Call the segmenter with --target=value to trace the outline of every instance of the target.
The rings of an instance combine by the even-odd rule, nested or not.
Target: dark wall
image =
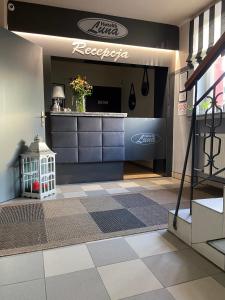
[[[155,67],[155,83],[154,87],[155,91],[154,102],[154,118],[166,118],[166,127],[167,133],[164,138],[166,139],[166,159],[154,160],[154,171],[163,173],[168,176],[170,176],[172,171],[172,164],[173,130],[173,99],[174,77],[170,76],[167,68],[159,67]]]
[[[165,116],[164,113],[165,115],[164,107],[166,99],[165,100],[166,89],[168,74],[168,68],[159,67],[155,67],[155,75],[154,88],[155,92],[154,95],[154,117],[157,118],[161,118]]]
[[[86,110],[89,112],[111,112],[120,113],[121,111],[121,88],[116,87],[98,86],[93,86],[93,92],[91,96],[86,97]]]
[[[9,1],[16,8],[12,11],[8,10],[8,27],[10,30],[33,33],[49,35],[92,40],[121,44],[142,46],[165,49],[178,50],[179,48],[179,29],[177,26],[159,23],[131,19],[93,13],[50,6],[33,4],[29,3],[13,1]],[[102,18],[117,22],[127,28],[128,34],[124,37],[113,39],[107,39],[100,37],[92,36],[84,32],[78,28],[77,23],[80,20],[85,18]]]

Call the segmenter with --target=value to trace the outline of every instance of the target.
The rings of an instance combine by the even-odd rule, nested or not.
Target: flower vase
[[[86,112],[86,100],[84,95],[80,95],[74,94],[76,95],[73,95],[72,103],[74,107],[76,112]]]

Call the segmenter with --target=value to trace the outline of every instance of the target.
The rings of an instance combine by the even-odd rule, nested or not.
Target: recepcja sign
[[[73,41],[72,45],[73,45],[72,55],[73,54],[78,54],[84,56],[89,56],[98,57],[102,60],[104,60],[106,58],[110,58],[115,62],[116,62],[120,59],[126,59],[129,57],[128,52],[121,49],[111,49],[107,47],[105,48],[103,48],[89,47],[86,42],[81,42]]]
[[[128,31],[126,27],[119,23],[111,20],[98,18],[84,18],[86,19],[81,19],[77,24],[80,29],[84,32],[90,35],[102,38],[111,39],[116,39],[124,37],[128,34]]]

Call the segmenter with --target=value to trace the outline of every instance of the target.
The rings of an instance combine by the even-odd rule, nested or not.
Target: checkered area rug
[[[164,187],[165,182],[161,181],[161,185],[159,184],[155,187],[151,184],[147,185],[131,186],[131,182],[124,182],[130,190],[126,192],[119,190],[119,187],[108,188],[108,186],[104,189],[114,189],[114,193],[104,194],[102,189],[97,190],[97,187],[92,185],[93,193],[91,193],[91,185],[86,185],[85,188],[89,195],[68,198],[61,195],[61,199],[50,199],[45,201],[33,200],[18,200],[7,203],[0,206],[0,256],[9,255],[41,250],[75,244],[79,244],[84,242],[132,234],[166,228],[167,227],[168,209],[174,208],[177,196],[177,188],[173,185]],[[68,192],[68,189],[82,187],[78,185],[74,186],[67,186],[67,190],[63,193],[75,193],[79,191],[72,191]],[[211,197],[207,194],[199,191],[198,198]],[[189,202],[184,198],[183,206],[188,206]]]

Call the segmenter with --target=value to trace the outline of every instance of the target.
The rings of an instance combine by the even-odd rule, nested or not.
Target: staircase
[[[225,203],[224,198],[212,198],[208,199],[192,200],[192,216],[189,209],[180,209],[177,218],[177,229],[174,228],[173,223],[175,212],[175,210],[171,210],[169,213],[169,226],[168,230],[186,243],[215,264],[222,269],[225,270],[225,212],[223,208]]]
[[[194,200],[194,188],[205,181],[216,180],[217,176],[225,171],[225,156],[220,159],[223,163],[222,168],[218,168],[215,163],[221,153],[222,142],[219,134],[221,131],[220,127],[222,123],[222,110],[217,104],[217,99],[221,94],[217,94],[217,87],[225,76],[225,71],[204,94],[200,99],[197,99],[198,82],[221,53],[224,53],[225,47],[225,32],[214,46],[210,50],[207,55],[199,65],[185,84],[186,91],[190,91],[195,86],[195,102],[193,106],[191,125],[181,180],[177,202],[176,209],[169,212],[169,231],[189,245],[198,252],[214,263],[223,270],[225,270],[225,192],[223,198],[215,198]],[[190,209],[180,209],[184,182],[190,151],[191,153],[191,173],[190,196]],[[210,108],[206,110],[204,120],[205,130],[203,134],[199,130],[197,123],[196,112],[198,107],[204,99],[210,99]],[[202,176],[206,168],[209,174]],[[203,163],[199,163],[199,157],[203,158]]]

